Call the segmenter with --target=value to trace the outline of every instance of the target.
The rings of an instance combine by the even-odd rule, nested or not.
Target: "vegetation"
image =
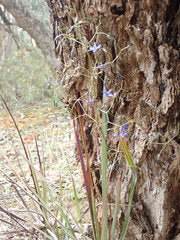
[[[27,144],[22,135],[17,123],[10,110],[4,98],[1,98],[5,106],[8,111],[16,129],[24,152],[25,158],[21,161],[17,156],[16,159],[19,164],[19,169],[18,171],[11,168],[8,163],[10,170],[18,180],[18,182],[3,170],[0,172],[13,187],[20,200],[25,212],[37,222],[38,221],[34,214],[40,215],[41,229],[34,225],[33,224],[31,229],[26,226],[26,221],[3,208],[2,211],[10,216],[11,220],[22,228],[25,233],[32,235],[33,228],[35,231],[33,235],[34,238],[40,235],[48,239],[88,239],[88,234],[86,227],[87,221],[83,216],[83,210],[80,206],[82,201],[78,192],[72,173],[73,169],[68,159],[64,158],[67,161],[68,165],[73,194],[74,204],[76,215],[72,214],[68,207],[66,198],[68,197],[62,193],[67,189],[63,190],[62,179],[60,178],[58,184],[58,192],[53,189],[46,176],[47,165],[44,158],[41,158],[47,153],[39,149],[38,139],[36,135],[32,135],[29,139],[33,140],[36,147],[36,156],[31,152],[28,151]],[[118,194],[115,204],[114,212],[112,216],[112,224],[108,224],[109,207],[107,189],[108,191],[107,153],[108,154],[106,139],[108,129],[107,128],[108,121],[106,113],[104,113],[104,120],[102,123],[102,189],[103,193],[102,204],[102,223],[98,221],[96,209],[96,202],[94,197],[93,186],[90,169],[84,159],[82,151],[85,146],[79,141],[79,134],[76,130],[76,126],[74,125],[75,136],[81,164],[83,177],[86,190],[86,195],[92,222],[93,236],[89,235],[92,239],[103,240],[108,239],[112,240],[117,238],[117,232],[116,228],[118,211],[120,207],[120,199]],[[128,126],[126,125],[120,129],[119,140],[121,146],[128,164],[133,174],[128,207],[124,225],[122,229],[120,240],[124,240],[127,230],[134,191],[136,183],[136,168],[133,162],[132,157],[126,144],[124,138],[128,133]],[[24,166],[28,166],[31,180],[31,184],[27,179],[28,175],[24,173],[25,169]],[[121,179],[120,177],[116,187],[120,195]],[[34,204],[30,207],[27,203],[29,200]],[[3,217],[1,221],[11,224]],[[21,155],[19,151],[15,154]],[[89,219],[87,224],[90,224]],[[25,194],[27,197],[23,198]],[[23,225],[20,223],[23,221]]]
[[[3,50],[3,56],[7,56],[1,62],[0,82],[2,107],[9,113],[0,119],[2,133],[2,147],[5,141],[12,149],[2,153],[2,167],[0,171],[0,181],[7,186],[6,190],[15,203],[16,208],[10,207],[2,200],[0,220],[5,226],[4,234],[8,234],[8,225],[12,228],[11,234],[23,232],[23,239],[78,240],[123,240],[127,239],[150,240],[161,237],[163,240],[176,239],[178,218],[176,211],[177,205],[178,170],[176,171],[178,134],[177,117],[172,115],[177,109],[177,93],[173,84],[177,84],[177,77],[175,73],[172,80],[170,70],[176,72],[176,51],[177,43],[174,39],[177,24],[173,23],[173,35],[170,30],[167,38],[159,23],[167,30],[168,7],[176,13],[176,6],[163,2],[162,12],[158,15],[153,6],[145,6],[141,0],[139,5],[127,8],[102,2],[102,9],[91,2],[94,9],[89,8],[78,1],[57,2],[47,1],[52,9],[55,50],[60,65],[58,73],[61,86],[57,83],[52,67],[56,67],[50,39],[47,34],[50,30],[50,25],[46,20],[47,8],[42,10],[43,14],[37,11],[42,1],[24,1],[26,5],[20,1],[12,3],[8,0],[0,2],[13,15],[8,17],[1,8],[0,10],[2,21],[8,29],[7,34],[11,34],[16,44],[10,49],[8,44]],[[10,26],[16,21],[19,27],[23,27],[32,38],[22,34],[15,35]],[[151,12],[157,16],[151,19],[147,17]],[[22,20],[17,13],[17,9],[21,9]],[[158,47],[156,50],[155,36],[158,36]],[[18,43],[19,36],[23,43],[21,48]],[[163,177],[159,178],[160,168]],[[139,15],[140,8],[145,10]],[[63,104],[57,102],[62,98]],[[76,180],[76,169],[79,175]],[[143,20],[143,24],[135,25]],[[133,14],[136,7],[137,14]],[[171,171],[168,170],[171,163]],[[65,107],[69,110],[68,115]],[[18,112],[12,110],[20,109]],[[28,10],[24,11],[28,5]]]
[[[44,60],[44,58],[39,50],[36,48],[29,51],[25,49],[20,49],[11,53],[11,54],[6,60],[1,68],[0,75],[0,83],[1,89],[3,96],[7,99],[8,103],[16,109],[25,105],[31,105],[47,103],[49,102],[53,107],[53,103],[57,101],[57,95],[60,100],[62,93],[58,87],[57,82],[52,73],[50,68],[47,65]]]
[[[32,38],[30,32],[28,35],[28,29],[33,30],[33,26],[27,24],[27,29],[23,30],[20,22],[16,19],[16,15],[11,14],[11,4],[7,1],[9,13],[5,10],[6,4],[5,6],[3,1],[0,7],[1,26],[5,26],[0,29],[2,38],[2,45],[0,63],[0,83],[1,95],[3,95],[9,104],[9,106],[13,106],[13,109],[17,109],[25,105],[32,105],[36,104],[49,103],[53,106],[59,104],[63,93],[58,86],[55,74],[52,70],[52,65],[47,61],[47,57],[42,49],[35,44],[37,40]],[[22,9],[28,21],[30,22],[37,19],[34,23],[40,28],[42,27],[37,25],[41,23],[46,31],[45,35],[49,36],[51,31],[49,16],[49,10],[46,4],[40,0],[38,1],[24,1],[23,4],[19,2],[15,5],[13,9]],[[29,20],[27,16],[32,16]],[[39,45],[43,47],[43,43]]]

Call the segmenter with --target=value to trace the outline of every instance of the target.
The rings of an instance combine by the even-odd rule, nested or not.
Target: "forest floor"
[[[18,111],[13,114],[21,134],[31,162],[33,163],[33,166],[39,173],[40,169],[40,163],[39,159],[41,159],[41,164],[43,163],[45,167],[45,179],[53,190],[61,199],[65,204],[65,206],[73,211],[74,195],[70,170],[71,169],[76,186],[79,199],[83,201],[82,208],[87,208],[84,204],[85,195],[83,185],[82,176],[79,164],[75,157],[75,152],[74,137],[71,120],[63,109],[59,109],[51,108],[46,105],[30,107]],[[37,215],[37,210],[32,197],[27,194],[24,190],[28,191],[28,187],[34,189],[28,162],[21,142],[14,124],[8,112],[4,110],[0,112],[0,240],[17,239],[36,239],[30,234],[35,227],[39,228],[41,221]],[[36,136],[40,158],[38,158],[37,149],[35,141]],[[62,194],[59,193],[62,187]],[[42,237],[37,239],[46,239]],[[29,210],[32,210],[31,214]]]

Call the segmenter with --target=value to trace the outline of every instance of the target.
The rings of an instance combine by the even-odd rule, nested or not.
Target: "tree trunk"
[[[127,239],[138,240],[163,240],[178,239],[179,233],[178,222],[180,222],[178,211],[179,181],[178,157],[179,153],[178,119],[179,115],[178,108],[178,57],[179,5],[178,1],[168,1],[151,0],[145,1],[123,0],[116,1],[84,0],[49,0],[48,3],[52,10],[54,33],[55,51],[60,63],[59,72],[59,78],[67,93],[67,101],[76,116],[82,114],[85,121],[86,143],[95,185],[97,190],[96,195],[97,199],[101,198],[100,174],[100,161],[101,109],[108,108],[109,122],[109,129],[107,139],[109,151],[108,160],[108,166],[114,164],[115,167],[111,174],[109,190],[109,202],[114,202],[116,194],[115,186],[119,176],[123,177],[121,193],[121,210],[119,214],[119,228],[123,223],[129,192],[130,172],[118,148],[118,138],[112,137],[119,125],[129,123],[129,133],[127,141],[138,169],[138,179],[128,231]],[[116,93],[115,97],[108,97],[106,103],[102,101],[103,86],[112,93]],[[76,111],[77,102],[81,107],[81,111]],[[107,68],[96,67],[103,64]],[[94,42],[101,45],[94,46]],[[86,101],[92,97],[91,101]]]

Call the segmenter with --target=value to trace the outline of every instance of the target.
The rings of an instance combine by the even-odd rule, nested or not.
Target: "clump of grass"
[[[63,205],[62,196],[62,184],[60,181],[60,186],[59,201],[56,200],[56,196],[46,180],[44,163],[41,158],[36,136],[35,138],[35,142],[37,154],[37,158],[39,163],[39,171],[34,167],[30,156],[27,150],[22,136],[15,120],[4,99],[1,96],[1,98],[7,109],[13,121],[22,144],[33,183],[33,188],[23,179],[23,183],[29,191],[23,189],[20,185],[14,182],[5,172],[1,171],[11,182],[28,213],[32,216],[32,210],[27,205],[19,189],[31,198],[35,205],[38,205],[40,212],[38,213],[41,217],[41,223],[43,226],[44,230],[36,228],[35,229],[49,239],[53,237],[59,239],[66,239],[67,235],[71,239],[77,239],[77,231],[81,235],[82,239],[86,239],[86,237],[82,227],[82,216],[78,197],[70,166],[69,167],[72,182],[77,215],[75,219]],[[107,140],[109,119],[108,118],[108,110],[103,109],[102,112],[102,128],[101,126],[102,134],[101,152],[102,192],[102,221],[99,223],[96,210],[96,202],[94,197],[92,177],[89,162],[85,161],[83,152],[87,152],[84,136],[85,132],[83,126],[84,122],[83,117],[78,118],[80,129],[80,135],[77,130],[76,121],[77,120],[73,119],[76,142],[81,164],[88,203],[91,217],[93,232],[93,239],[98,240],[111,240],[115,239],[118,214],[118,210],[120,206],[120,199],[121,179],[119,178],[117,186],[117,193],[114,210],[112,218],[112,225],[108,224],[108,175],[107,170],[108,151]],[[130,214],[137,178],[137,172],[129,149],[124,138],[127,134],[128,125],[124,125],[120,130],[120,134],[115,134],[114,137],[118,137],[120,145],[132,174],[131,187],[129,197],[129,201],[124,223],[121,231],[120,240],[124,240],[127,232]],[[18,174],[14,170],[14,174],[19,178]],[[109,97],[105,91],[105,97]],[[113,97],[112,92],[110,97]],[[52,205],[51,209],[48,207]]]
[[[113,105],[114,99],[117,94],[108,89],[104,81],[102,92],[103,97],[101,110],[97,108],[95,119],[87,115],[83,108],[81,101],[85,100],[86,104],[96,104],[93,82],[93,76],[97,78],[97,69],[104,69],[108,68],[108,65],[113,64],[124,50],[128,48],[128,46],[122,49],[112,62],[104,63],[99,65],[97,61],[94,64],[89,54],[94,54],[102,49],[102,45],[96,43],[92,44],[94,38],[92,38],[88,46],[81,42],[81,46],[86,47],[88,57],[92,66],[92,73],[87,72],[91,77],[91,81],[90,91],[86,94],[91,98],[85,99],[83,95],[80,99],[75,99],[74,107],[78,117],[74,117],[73,124],[77,149],[79,155],[86,194],[90,214],[93,233],[92,240],[112,240],[117,239],[124,240],[127,232],[134,193],[137,180],[137,171],[129,148],[125,140],[128,133],[128,125],[123,125],[117,134],[114,135],[117,139],[121,148],[132,175],[128,204],[123,225],[119,235],[117,231],[118,214],[120,207],[121,183],[121,177],[118,178],[117,187],[117,193],[114,205],[114,211],[112,215],[112,223],[110,224],[108,220],[109,209],[108,194],[109,179],[108,176],[108,149],[107,138],[109,133],[108,124],[110,123],[108,117],[110,109]],[[86,234],[83,229],[83,225],[82,214],[80,208],[80,201],[78,197],[76,187],[71,173],[71,176],[77,215],[75,219],[67,208],[64,206],[62,198],[62,186],[60,183],[60,192],[58,202],[53,191],[46,180],[45,173],[45,169],[40,154],[36,137],[35,141],[40,172],[36,170],[29,155],[15,120],[8,107],[5,100],[2,98],[3,101],[13,121],[22,144],[33,183],[33,190],[25,180],[24,182],[30,193],[28,193],[35,204],[39,207],[41,218],[41,222],[44,229],[35,229],[49,239],[77,239],[77,233],[81,235],[81,239],[87,239]],[[99,126],[101,120],[101,172],[102,200],[101,204],[102,210],[102,218],[101,223],[98,218],[97,205],[94,195],[94,187],[88,154],[88,148],[85,136],[85,125],[86,115]],[[25,202],[21,195],[21,200],[26,207]],[[68,37],[63,34],[58,37]],[[18,184],[13,183],[15,187]],[[31,212],[30,208],[27,212]],[[72,40],[77,41],[76,39],[70,39]],[[69,167],[70,171],[71,172],[71,167]]]
[[[1,98],[9,113],[20,138],[22,147],[25,154],[25,161],[29,168],[30,175],[32,180],[32,184],[27,181],[25,176],[23,172],[23,165],[21,166],[22,172],[21,171],[22,176],[20,176],[14,168],[10,168],[14,175],[18,180],[18,182],[16,181],[4,171],[0,170],[2,175],[9,181],[15,190],[20,199],[22,204],[26,210],[27,214],[32,218],[34,222],[40,222],[41,227],[37,227],[36,225],[32,225],[32,228],[26,227],[27,222],[24,219],[25,224],[21,223],[22,219],[4,208],[4,212],[24,230],[30,234],[33,234],[35,238],[40,234],[44,236],[47,239],[71,239],[76,240],[79,238],[76,236],[81,236],[81,239],[87,240],[83,230],[83,226],[82,215],[80,207],[80,201],[78,197],[77,191],[74,180],[71,173],[71,178],[73,187],[73,191],[75,202],[75,206],[77,214],[76,218],[72,215],[66,204],[65,197],[62,192],[63,192],[62,181],[59,181],[59,194],[56,194],[46,179],[45,168],[45,163],[41,157],[40,151],[38,145],[36,136],[34,139],[36,147],[36,155],[39,165],[39,169],[35,167],[30,154],[23,140],[23,137],[13,116],[4,99],[1,96]],[[28,196],[34,206],[35,210],[28,206],[24,197],[24,196]],[[70,173],[71,171],[70,165],[69,167]],[[34,214],[39,217],[34,217]]]
[[[116,239],[117,231],[116,231],[118,216],[118,211],[120,207],[121,178],[119,177],[117,185],[117,194],[115,202],[114,212],[112,216],[112,224],[108,224],[108,209],[109,205],[108,200],[108,186],[109,182],[108,175],[108,149],[107,140],[109,119],[108,117],[109,109],[105,108],[101,110],[102,114],[102,123],[101,130],[102,134],[101,149],[101,174],[102,196],[102,219],[100,224],[97,218],[97,212],[93,210],[96,209],[96,203],[93,196],[93,185],[91,181],[91,173],[89,172],[88,157],[85,162],[83,152],[85,152],[85,157],[87,156],[86,151],[87,146],[84,140],[84,134],[85,136],[84,127],[84,119],[82,115],[78,118],[73,120],[77,147],[79,154],[86,190],[87,197],[91,214],[92,225],[93,231],[93,235],[95,240],[111,240]],[[135,188],[137,180],[137,173],[135,164],[134,164],[132,156],[125,140],[125,138],[128,134],[128,125],[126,124],[119,129],[119,133],[114,135],[119,141],[119,145],[123,152],[127,163],[132,173],[131,188],[130,186],[129,200],[123,226],[119,238],[120,240],[124,240],[127,232],[132,204]],[[115,97],[116,95],[104,87],[103,93],[104,93],[103,101],[105,102],[107,100],[104,98]],[[76,120],[79,124],[80,128],[80,136],[76,129]],[[80,104],[77,102],[75,107],[80,108]],[[90,104],[94,103],[94,101],[89,101]]]

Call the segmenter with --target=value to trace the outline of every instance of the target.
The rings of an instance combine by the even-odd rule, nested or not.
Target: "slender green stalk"
[[[136,167],[133,161],[133,159],[128,147],[126,143],[122,138],[120,141],[120,142],[122,149],[125,155],[125,157],[130,168],[133,173],[136,173]]]
[[[107,240],[108,235],[108,231],[107,212],[107,145],[106,140],[107,134],[108,116],[107,112],[102,112],[102,143],[101,158],[102,164],[101,162],[102,180],[102,217],[103,215],[102,221],[102,225],[101,240]]]
[[[125,219],[122,230],[120,237],[120,240],[124,240],[127,232],[129,221],[130,214],[132,206],[133,196],[134,196],[135,188],[137,180],[137,172],[135,164],[134,164],[132,156],[126,143],[122,137],[120,140],[120,144],[125,156],[127,162],[132,172],[132,176],[131,187],[129,197],[128,207],[126,212]]]
[[[92,199],[92,202],[93,214],[95,226],[96,239],[99,240],[100,240],[100,230],[97,214],[95,201],[94,194],[91,195]]]

